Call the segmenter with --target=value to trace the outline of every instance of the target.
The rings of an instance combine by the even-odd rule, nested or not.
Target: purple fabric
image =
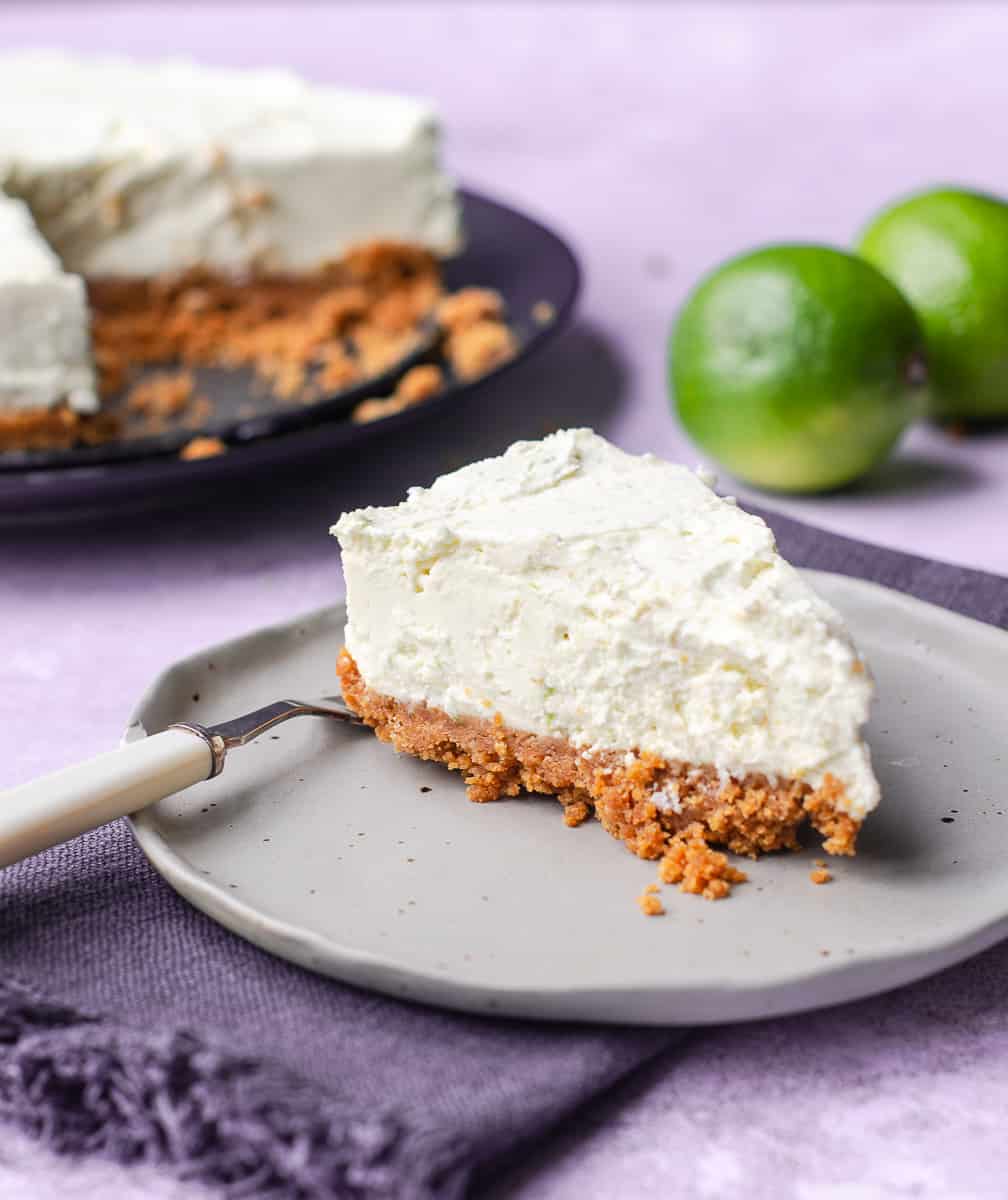
[[[563,1125],[564,1118],[679,1039],[678,1031],[598,1028],[487,1020],[416,1007],[327,981],[274,959],[231,935],[176,897],[146,863],[121,822],[0,873],[0,928],[5,984],[0,993],[0,1113],[65,1153],[103,1153],[124,1162],[153,1161],[235,1196],[455,1196]],[[774,515],[781,548],[794,562],[858,574],[1008,628],[1008,585],[1003,579],[862,545]]]
[[[5,984],[0,994],[0,1114],[42,1137],[57,1151],[107,1154],[125,1162],[159,1160],[181,1174],[224,1186],[226,1195],[329,1196],[459,1196],[476,1168],[551,1127],[581,1102],[669,1045],[674,1035],[664,1031],[538,1026],[482,1020],[415,1007],[332,983],[272,958],[229,934],[177,898],[149,867],[122,822],[0,873],[0,924]]]
[[[458,1154],[447,1132],[404,1128],[391,1113],[362,1111],[311,1086],[269,1063],[220,1051],[187,1032],[141,1032],[117,1027],[73,1008],[51,1004],[29,990],[0,983],[0,1044],[3,1048],[3,1072],[0,1076],[0,1115],[46,1143],[56,1154],[102,1154],[122,1164],[168,1162],[184,1180],[224,1186],[230,1195],[256,1196],[301,1190],[305,1195],[355,1194],[396,1195],[406,1178],[417,1195],[456,1191]]]

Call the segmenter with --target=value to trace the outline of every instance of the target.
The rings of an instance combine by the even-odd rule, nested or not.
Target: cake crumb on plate
[[[517,349],[514,335],[506,324],[496,320],[480,320],[474,324],[452,331],[446,342],[446,354],[456,375],[463,380],[476,378],[513,357]]]
[[[179,454],[180,459],[191,461],[214,457],[225,454],[227,449],[225,444],[220,438],[212,437],[197,437],[190,440],[182,449]]]
[[[678,884],[681,891],[690,894],[701,895],[710,900],[726,898],[731,892],[733,885],[748,880],[746,873],[730,865],[726,855],[713,849],[708,843],[703,826],[695,822],[672,838],[659,865],[659,877],[663,882]]]
[[[128,410],[156,418],[175,416],[187,408],[194,396],[195,380],[190,370],[158,372],[133,385],[127,395],[125,403]]]

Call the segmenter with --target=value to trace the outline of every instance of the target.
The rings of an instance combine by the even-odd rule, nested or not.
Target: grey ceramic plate
[[[568,830],[554,801],[533,797],[482,805],[468,803],[458,777],[437,766],[399,757],[366,731],[309,719],[296,720],[231,756],[224,775],[153,807],[135,820],[136,837],[155,866],[183,896],[244,938],[314,970],[399,996],[476,1012],[641,1023],[711,1023],[792,1012],[873,994],[929,974],[984,948],[1008,933],[1008,798],[1005,787],[1003,709],[1008,667],[1008,634],[867,583],[813,572],[813,583],[844,613],[877,675],[880,698],[869,734],[885,800],[865,829],[857,859],[836,862],[834,883],[816,888],[808,879],[815,850],[761,860],[729,901],[712,904],[665,888],[666,916],[645,919],[634,900],[655,875],[655,865],[634,858],[593,823]],[[138,707],[127,737],[137,738],[180,719],[221,720],[280,697],[318,694],[331,687],[344,611],[333,608],[199,654],[164,673]]]

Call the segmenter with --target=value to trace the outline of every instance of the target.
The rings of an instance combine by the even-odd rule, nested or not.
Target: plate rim
[[[152,808],[126,818],[132,835],[154,869],[184,899],[235,934],[266,951],[342,982],[458,1011],[547,1020],[588,1020],[607,1024],[698,1025],[762,1019],[798,1013],[869,997],[923,979],[985,950],[1008,935],[1008,885],[1005,892],[1004,911],[970,928],[919,942],[905,952],[869,954],[850,961],[830,960],[761,982],[740,984],[728,975],[711,977],[685,987],[624,980],[620,985],[581,988],[555,985],[508,989],[495,984],[459,980],[424,967],[405,966],[373,951],[346,947],[321,934],[267,914],[201,875],[163,838],[153,818]],[[800,571],[814,586],[818,579],[876,604],[909,606],[929,620],[981,641],[997,654],[1008,655],[1008,631],[876,582],[840,573],[801,567]],[[259,628],[182,657],[158,673],[133,708],[121,744],[147,736],[141,717],[145,708],[173,674],[186,672],[208,657],[241,652],[242,646],[272,636],[285,636],[298,625],[344,619],[345,599]],[[888,982],[862,985],[861,978],[886,974]],[[658,1012],[663,1008],[684,1010],[678,1015]]]

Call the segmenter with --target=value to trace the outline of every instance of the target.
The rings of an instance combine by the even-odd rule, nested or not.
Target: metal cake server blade
[[[183,722],[86,761],[0,793],[0,868],[121,817],[134,813],[156,801],[221,773],[229,750],[243,746],[280,723],[299,716],[325,717],[353,724],[364,724],[339,696],[326,696],[310,701],[282,700],[229,721],[208,726]]]

